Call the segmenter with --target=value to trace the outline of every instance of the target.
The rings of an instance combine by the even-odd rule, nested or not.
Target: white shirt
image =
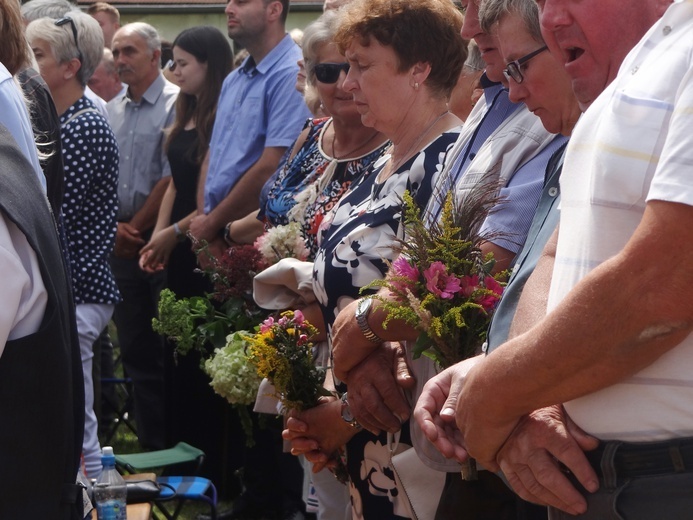
[[[0,273],[2,273],[2,305],[0,305],[0,357],[7,341],[20,338],[35,332],[39,329],[44,315],[47,299],[47,293],[40,272],[38,261],[34,251],[30,246],[24,234],[0,210]]]
[[[677,0],[626,58],[615,81],[598,97],[578,122],[569,144],[561,179],[562,196],[559,241],[549,300],[549,310],[553,309],[579,281],[593,269],[622,250],[641,221],[647,201],[659,200],[693,205],[693,0]],[[646,441],[693,435],[693,336],[689,337],[645,369],[621,383],[566,403],[566,410],[579,426],[599,438],[632,441]],[[664,262],[677,260],[662,258]]]

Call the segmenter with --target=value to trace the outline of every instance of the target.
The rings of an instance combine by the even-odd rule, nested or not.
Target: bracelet
[[[180,228],[178,222],[174,222],[172,226],[176,237],[179,241],[184,241],[186,236],[185,235]]]

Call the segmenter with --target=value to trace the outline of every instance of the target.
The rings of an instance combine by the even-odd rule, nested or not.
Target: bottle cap
[[[109,446],[104,446],[102,449],[102,465],[106,466],[107,465],[111,466],[115,465],[115,458],[113,448]]]

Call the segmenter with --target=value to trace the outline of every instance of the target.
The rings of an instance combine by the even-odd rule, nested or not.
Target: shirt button
[[[548,191],[548,195],[552,197],[553,197],[557,196],[558,192],[558,189],[555,187],[551,187]]]
[[[663,34],[666,35],[670,34],[672,30],[673,29],[669,26],[665,26],[663,29]]]

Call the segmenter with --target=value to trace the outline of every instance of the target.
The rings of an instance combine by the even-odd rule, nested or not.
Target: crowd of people
[[[0,264],[7,303],[0,315],[0,518],[84,519],[78,473],[95,480],[101,472],[99,427],[114,419],[100,412],[100,379],[113,374],[113,348],[107,325],[113,320],[124,371],[133,383],[133,415],[141,448],[154,451],[184,441],[205,451],[203,471],[227,497],[233,471],[242,467],[242,491],[220,518],[343,519],[682,519],[690,517],[693,458],[693,412],[690,400],[693,308],[689,303],[693,185],[687,172],[693,168],[693,0],[326,0],[324,13],[298,35],[286,33],[289,0],[228,0],[225,9],[228,36],[245,57],[237,59],[225,34],[210,25],[186,28],[167,47],[156,28],[142,21],[121,25],[117,8],[99,1],[82,11],[66,0],[0,0]],[[255,445],[247,448],[237,414],[210,386],[198,352],[176,357],[173,345],[151,328],[163,287],[182,297],[204,296],[213,288],[201,270],[273,227],[297,222],[308,250],[301,275],[313,294],[296,306],[315,328],[315,363],[327,369],[325,396],[315,408],[254,419]],[[478,354],[442,371],[431,358],[413,356],[418,329],[387,316],[394,293],[372,284],[391,278],[405,237],[404,202],[408,192],[431,229],[442,219],[444,198],[451,193],[461,200],[480,186],[493,186],[495,207],[483,218],[481,253],[494,257],[493,274],[507,272],[507,283]],[[272,268],[275,274],[296,266],[283,260]],[[473,457],[479,470],[473,477],[465,469]]]

